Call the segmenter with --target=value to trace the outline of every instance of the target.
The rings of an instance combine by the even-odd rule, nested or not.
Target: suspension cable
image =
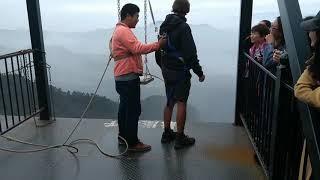
[[[147,30],[147,0],[144,0],[144,27],[145,43],[146,45],[148,41]],[[145,78],[147,78],[146,76],[150,74],[150,72],[148,66],[148,58],[147,54],[144,55],[145,59],[145,67],[146,69]]]
[[[151,2],[152,1],[148,0],[149,4],[149,7],[152,19],[155,30],[155,33],[158,34],[158,28],[156,24],[153,11],[152,7]]]
[[[118,16],[118,20],[120,23],[121,19],[121,13],[120,15],[121,7],[120,0],[117,0],[117,4]]]

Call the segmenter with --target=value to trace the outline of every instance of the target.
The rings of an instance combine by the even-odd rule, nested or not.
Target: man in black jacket
[[[162,135],[161,142],[164,143],[169,143],[175,139],[175,149],[179,149],[195,144],[195,139],[184,134],[184,130],[186,118],[186,110],[187,102],[191,85],[191,77],[190,68],[199,77],[199,81],[202,82],[206,79],[204,75],[197,56],[197,52],[194,40],[189,26],[186,22],[185,16],[190,10],[190,3],[186,0],[175,0],[172,7],[172,14],[167,15],[165,20],[160,27],[160,34],[168,37],[168,41],[166,47],[162,49],[161,56],[157,58],[157,62],[161,66],[162,72],[165,82],[167,100],[167,104],[164,110],[164,119],[165,129]],[[177,104],[177,133],[173,132],[170,126],[173,109],[175,104]]]

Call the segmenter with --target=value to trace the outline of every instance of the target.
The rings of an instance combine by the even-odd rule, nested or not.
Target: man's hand
[[[199,77],[199,82],[204,82],[205,78],[205,75],[201,75],[203,76]]]
[[[158,42],[160,46],[160,48],[164,47],[167,43],[167,41],[166,37],[162,36],[161,36]]]

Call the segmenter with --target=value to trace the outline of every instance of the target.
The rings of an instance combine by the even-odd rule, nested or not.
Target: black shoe
[[[175,132],[171,129],[168,130],[163,132],[161,140],[162,143],[170,143],[171,141],[175,140],[176,136],[177,133]]]
[[[118,136],[118,145],[124,146],[125,145],[126,145],[125,141]]]
[[[191,146],[195,144],[195,138],[189,137],[184,134],[178,134],[176,138],[174,148],[176,149],[180,149],[186,147]]]

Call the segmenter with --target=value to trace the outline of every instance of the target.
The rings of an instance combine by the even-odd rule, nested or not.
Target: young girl
[[[266,26],[262,24],[259,24],[251,28],[251,35],[250,37],[253,44],[249,52],[250,52],[250,56],[258,62],[263,65],[268,64],[266,63],[273,59],[272,58],[273,49],[271,45],[266,42],[266,37],[270,32],[267,26]]]

